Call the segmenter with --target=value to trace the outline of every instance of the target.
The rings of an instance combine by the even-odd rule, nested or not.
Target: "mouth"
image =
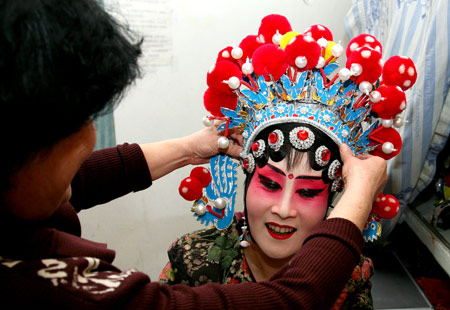
[[[275,223],[271,222],[265,224],[267,230],[270,235],[275,239],[280,240],[284,240],[289,238],[298,230],[293,227],[285,225],[279,225]]]

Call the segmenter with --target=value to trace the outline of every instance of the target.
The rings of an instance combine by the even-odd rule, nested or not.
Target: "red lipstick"
[[[272,222],[269,222],[265,224],[265,225],[268,232],[274,239],[280,240],[284,240],[290,238],[296,231],[297,230],[293,227],[285,225],[280,225],[276,223]],[[287,228],[289,232],[283,232],[283,233],[276,231],[282,228]]]

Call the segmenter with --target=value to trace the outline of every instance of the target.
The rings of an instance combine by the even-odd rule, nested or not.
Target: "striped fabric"
[[[415,63],[418,74],[416,84],[406,92],[408,106],[403,115],[408,123],[399,130],[403,140],[403,145],[401,153],[388,163],[389,180],[383,192],[392,193],[399,199],[402,212],[407,204],[412,202],[417,196],[433,179],[436,168],[436,157],[445,145],[450,131],[450,99],[448,95],[450,80],[449,52],[450,44],[450,27],[449,23],[450,9],[449,0],[355,0],[345,19],[346,30],[350,39],[362,33],[368,33],[378,38],[383,47],[383,60],[395,55],[409,56]],[[384,236],[389,233],[401,217],[397,216],[395,220],[383,222]]]

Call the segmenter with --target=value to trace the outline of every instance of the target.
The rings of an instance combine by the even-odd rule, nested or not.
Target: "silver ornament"
[[[217,198],[214,203],[215,208],[220,209],[221,209],[225,208],[226,204],[226,200],[222,198]]]
[[[242,72],[247,75],[248,75],[252,74],[254,70],[253,65],[249,62],[247,62],[242,65]]]
[[[218,145],[219,149],[225,149],[229,146],[229,142],[230,143],[228,138],[223,136],[218,139]]]
[[[346,81],[351,77],[351,73],[349,69],[345,68],[342,68],[339,72],[339,76],[340,80],[344,82],[345,81]]]
[[[248,241],[244,240],[240,242],[240,246],[244,248],[251,246],[250,245]]]
[[[198,205],[194,208],[195,213],[198,215],[204,215],[206,213],[206,209],[205,205],[200,204]]]
[[[380,101],[381,100],[381,96],[380,92],[379,92],[375,90],[370,93],[370,100],[371,102],[376,103]]]
[[[387,142],[383,143],[382,147],[382,151],[386,154],[390,154],[395,151],[396,151],[393,144],[390,142]]]
[[[210,119],[208,116],[204,116],[203,120],[202,121],[203,125],[206,127],[212,127],[214,123],[214,120]]]
[[[272,43],[276,45],[280,45],[280,43],[282,36],[278,31],[277,29],[277,33],[273,35],[272,39]]]
[[[231,52],[232,57],[235,59],[240,59],[243,55],[243,50],[239,47],[234,47]]]
[[[351,63],[351,67],[350,70],[351,74],[355,76],[359,76],[362,72],[363,70],[361,65],[357,63],[353,63],[352,65]]]
[[[364,93],[364,94],[369,95],[369,94],[372,90],[372,84],[367,81],[364,81],[359,84],[359,90]]]
[[[404,125],[404,121],[402,117],[396,116],[398,117],[395,117],[393,122],[393,126],[397,128],[400,128]]]
[[[334,45],[331,50],[331,54],[335,57],[337,58],[343,55],[344,51],[344,50],[341,44],[337,43],[339,44]]]
[[[302,69],[306,67],[308,61],[307,60],[305,56],[298,56],[295,60],[295,64],[298,68]]]
[[[391,119],[382,119],[381,123],[384,128],[388,128],[392,127],[393,123],[393,120]]]
[[[324,67],[325,63],[325,59],[321,56],[320,56],[317,64],[316,67],[317,68],[319,69]]]
[[[238,77],[232,76],[234,77],[230,77],[227,83],[230,88],[234,90],[234,89],[238,89],[240,86],[240,81]]]

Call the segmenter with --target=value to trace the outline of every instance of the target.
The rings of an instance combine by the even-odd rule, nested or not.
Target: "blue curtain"
[[[97,139],[95,149],[102,149],[107,147],[111,147],[116,145],[115,134],[114,121],[113,112],[97,117],[94,121],[96,128],[97,135]],[[96,0],[102,7],[104,4],[103,0]]]
[[[409,56],[415,63],[418,75],[416,83],[411,89],[406,91],[407,101],[407,107],[403,117],[409,122],[400,131],[403,141],[402,152],[388,163],[389,180],[383,192],[392,193],[400,200],[402,212],[432,180],[436,170],[436,157],[446,144],[450,131],[450,98],[448,94],[450,82],[450,64],[449,60],[450,40],[450,4],[448,0],[355,0],[351,9],[348,13],[345,21],[346,29],[350,39],[362,33],[371,34],[378,38],[383,47],[383,59],[385,60],[394,55]],[[391,230],[401,216],[398,216],[391,221],[384,222],[383,229]]]

